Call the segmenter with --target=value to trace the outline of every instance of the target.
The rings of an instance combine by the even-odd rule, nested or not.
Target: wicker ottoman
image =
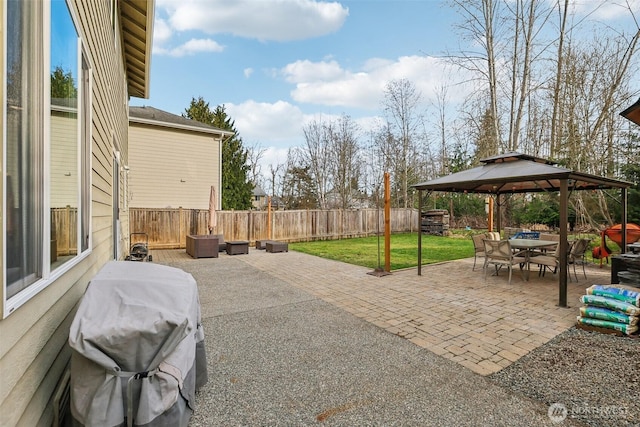
[[[262,250],[266,249],[266,244],[269,242],[271,242],[271,240],[256,240],[255,245],[256,249]]]
[[[266,251],[271,253],[284,252],[288,252],[288,243],[284,242],[268,241],[266,243]]]
[[[249,241],[226,241],[226,250],[228,255],[248,254],[248,247]]]

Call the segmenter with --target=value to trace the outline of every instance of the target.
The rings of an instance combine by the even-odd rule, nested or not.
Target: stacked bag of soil
[[[633,288],[622,285],[593,285],[585,290],[587,294],[581,297],[581,302],[586,305],[580,308],[580,316],[577,317],[578,324],[613,330],[620,332],[627,335],[631,335],[637,332],[639,328],[640,314],[640,291]]]

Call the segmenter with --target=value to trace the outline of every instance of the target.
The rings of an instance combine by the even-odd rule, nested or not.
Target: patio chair
[[[475,270],[476,262],[477,258],[479,257],[483,258],[483,267],[484,269],[485,248],[483,240],[487,238],[487,234],[481,234],[473,235],[472,237],[474,248],[474,264],[472,270],[473,271]]]
[[[508,268],[509,274],[508,284],[511,284],[512,270],[514,265],[520,265],[521,273],[524,281],[524,277],[522,269],[523,265],[527,262],[527,258],[523,254],[523,252],[514,253],[509,240],[492,240],[484,239],[485,251],[485,261],[484,265],[485,271],[485,279],[490,264],[495,266],[496,274],[497,275],[500,268],[504,266]]]
[[[537,264],[539,267],[539,272],[538,274],[543,276],[547,268],[553,269],[553,273],[555,274],[559,265],[559,250],[560,246],[558,242],[550,252],[548,248],[544,253],[542,253],[530,258],[530,263]]]
[[[581,238],[574,242],[568,255],[568,264],[573,266],[574,275],[577,282],[576,264],[581,265],[583,270],[584,277],[587,279],[585,268],[586,262],[585,254],[589,244],[590,240],[585,238]]]
[[[578,281],[575,266],[578,263],[583,263],[583,272],[587,278],[586,273],[584,270],[584,257],[589,241],[588,239],[580,239],[569,243],[568,247],[567,264],[569,265],[573,264],[574,268],[574,275],[576,279],[576,283]],[[553,273],[555,274],[559,265],[559,243],[554,252],[547,254],[533,257],[531,262],[539,265],[540,267],[539,275],[544,273],[547,267],[553,267]],[[569,281],[572,281],[570,271],[568,274]],[[586,242],[580,242],[584,240]]]
[[[544,240],[558,242],[560,241],[560,234],[542,233],[540,235],[540,240]],[[553,252],[557,247],[559,245],[553,245],[546,247],[542,248],[543,251],[549,251]]]

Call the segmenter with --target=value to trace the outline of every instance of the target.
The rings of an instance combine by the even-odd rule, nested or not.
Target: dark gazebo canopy
[[[556,192],[560,190],[560,184],[562,180],[567,180],[569,190],[584,190],[622,188],[629,188],[632,184],[627,182],[578,172],[565,168],[557,166],[554,162],[540,158],[519,153],[512,152],[490,157],[481,160],[483,165],[457,173],[414,185],[417,190],[474,193],[501,194],[508,193],[545,192]]]
[[[620,113],[620,115],[621,115],[627,119],[640,126],[640,99],[639,97],[638,101]]]
[[[628,182],[579,172],[558,166],[553,161],[514,152],[481,159],[482,165],[471,169],[414,185],[419,192],[420,212],[422,218],[422,191],[431,191],[493,194],[500,198],[501,194],[536,192],[560,192],[560,245],[559,306],[567,307],[567,248],[568,198],[571,190],[620,189],[622,194],[622,251],[626,249],[627,189],[633,185]],[[418,248],[418,274],[421,275],[421,251],[422,233],[419,233]],[[498,232],[501,221],[498,211]]]

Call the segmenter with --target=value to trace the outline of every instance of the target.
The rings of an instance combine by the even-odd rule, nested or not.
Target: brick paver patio
[[[424,266],[420,277],[415,268],[399,271],[385,277],[376,277],[366,274],[370,269],[320,258],[296,252],[273,254],[251,248],[249,255],[241,256],[242,261],[363,319],[482,375],[488,375],[500,370],[574,325],[578,314],[579,298],[592,283],[610,283],[610,270],[591,265],[587,267],[588,280],[578,272],[579,282],[568,283],[568,308],[558,308],[558,276],[547,272],[545,277],[538,277],[537,271],[531,272],[529,281],[524,281],[519,271],[514,271],[511,286],[507,282],[507,275],[504,271],[498,276],[485,276],[481,268],[472,271],[473,258]],[[182,261],[191,258],[182,250],[152,250],[154,262]],[[210,260],[213,275],[216,263],[224,262],[226,255],[221,253],[220,258]]]

